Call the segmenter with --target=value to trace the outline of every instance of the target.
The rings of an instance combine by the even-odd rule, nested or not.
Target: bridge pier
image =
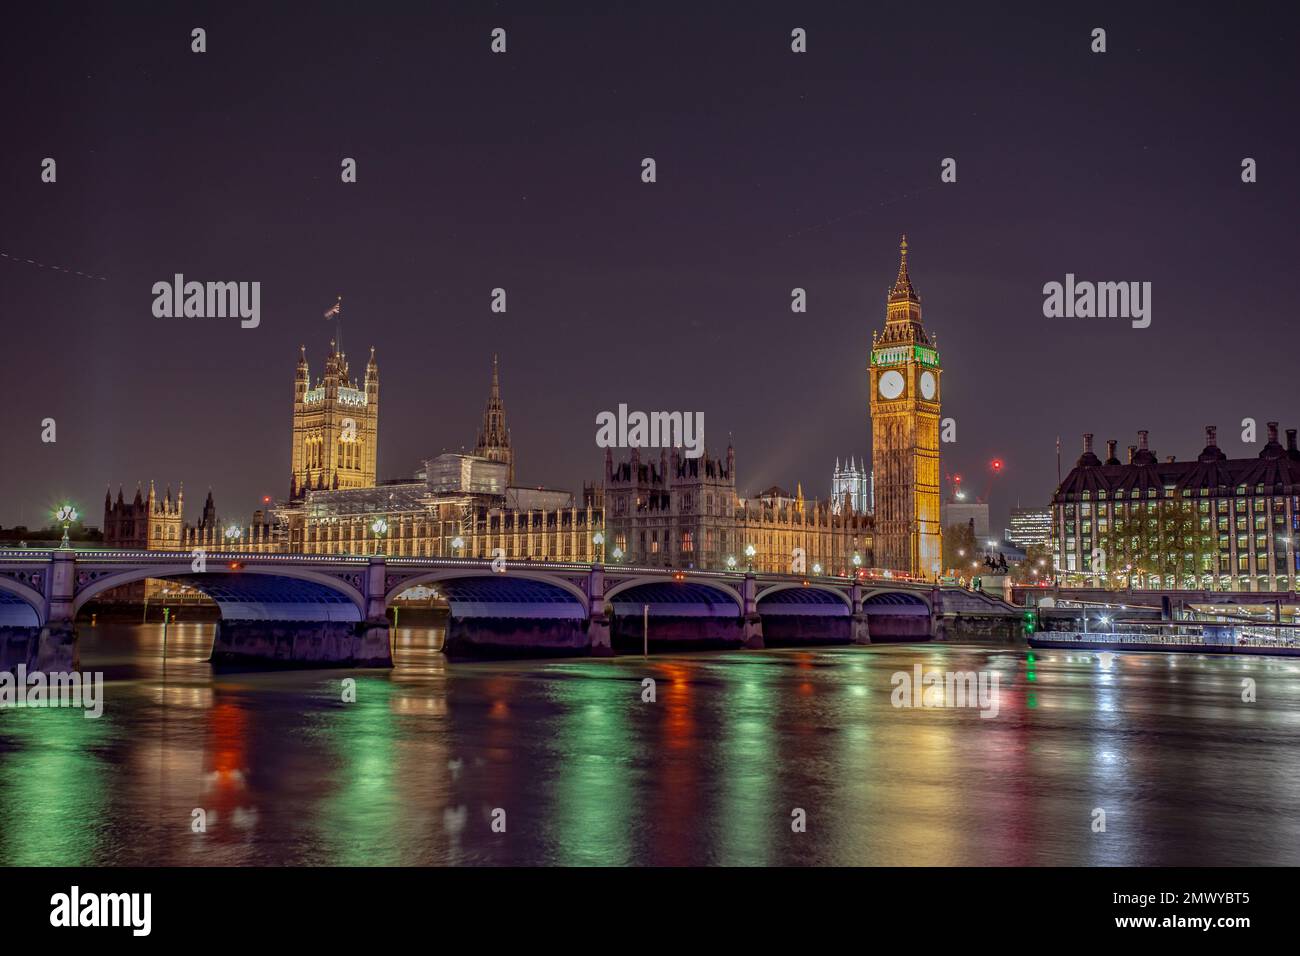
[[[753,571],[748,571],[745,576],[742,587],[743,609],[743,646],[748,649],[761,649],[765,647],[762,628],[762,620],[757,611],[757,583]]]
[[[29,672],[67,672],[79,669],[79,656],[73,625],[63,623],[52,626],[34,627],[0,627],[0,671],[12,672],[21,664]]]
[[[29,669],[47,672],[73,671],[79,668],[79,653],[76,640],[73,607],[76,578],[76,552],[70,549],[53,551],[49,574],[46,579],[46,605],[45,624],[41,628],[35,642],[34,653],[28,663]]]
[[[852,609],[850,619],[850,639],[852,644],[859,645],[871,645],[869,622],[868,616],[863,609],[863,596],[861,584],[855,580],[850,589],[850,596]]]
[[[611,636],[611,627],[604,600],[604,565],[593,565],[587,581],[588,614],[587,631],[591,655],[602,657],[613,656]]]
[[[282,667],[318,668],[333,667],[392,667],[388,620],[357,622],[335,621],[270,621],[221,619],[215,625],[211,663],[218,665],[272,665]]]
[[[76,575],[75,569],[76,559],[76,551],[69,550],[52,551],[52,560],[46,586],[47,603],[45,621],[46,625],[72,625],[74,619],[73,610]]]

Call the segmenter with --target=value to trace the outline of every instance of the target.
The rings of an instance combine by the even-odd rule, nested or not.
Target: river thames
[[[70,708],[0,710],[0,863],[7,865],[397,865],[420,864],[701,865],[1295,865],[1300,863],[1300,661],[1292,659],[1041,651],[1026,680],[1028,650],[1021,647],[941,644],[694,653],[612,658],[479,663],[445,660],[435,628],[399,628],[390,671],[293,671],[215,674],[203,660],[211,645],[212,623],[172,624],[164,669],[161,626],[117,622],[81,627],[81,670],[105,672],[103,716],[93,720]],[[999,675],[998,714],[985,719],[976,708],[894,707],[892,678],[920,666],[927,671],[982,671]],[[1242,702],[1243,677],[1256,681],[1257,703]],[[343,678],[356,677],[355,702],[345,702]],[[646,702],[645,677],[653,679],[655,701]]]

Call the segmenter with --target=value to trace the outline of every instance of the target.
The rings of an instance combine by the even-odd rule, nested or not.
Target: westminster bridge
[[[76,662],[76,622],[105,592],[148,579],[172,580],[205,594],[218,607],[212,661],[317,666],[391,666],[388,610],[403,593],[420,586],[435,588],[448,607],[446,651],[454,655],[608,654],[641,647],[646,633],[655,646],[719,647],[932,640],[957,617],[981,620],[990,631],[1007,632],[1022,610],[993,597],[959,588],[877,577],[810,576],[732,571],[707,571],[557,562],[375,556],[0,548],[0,668],[22,661],[48,671]]]

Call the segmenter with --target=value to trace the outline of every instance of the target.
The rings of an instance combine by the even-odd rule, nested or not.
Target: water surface
[[[1041,651],[1029,683],[1024,648],[947,645],[847,647],[501,663],[447,662],[435,628],[399,628],[393,670],[215,674],[203,660],[211,645],[210,622],[170,626],[164,668],[161,625],[102,623],[82,629],[81,667],[106,672],[104,717],[88,721],[76,710],[0,710],[0,863],[24,865],[500,864],[1293,865],[1300,863],[1300,661],[1282,659]],[[977,709],[894,708],[890,676],[920,663],[928,671],[990,670],[1000,675],[999,715],[985,720]],[[1244,677],[1256,680],[1258,703],[1240,700]],[[356,678],[356,703],[344,703],[342,679]],[[642,702],[646,677],[655,680],[656,702]],[[192,831],[197,808],[206,811],[206,833]],[[1105,810],[1106,832],[1092,832],[1096,809]],[[806,832],[791,831],[797,809],[806,812]],[[491,829],[497,810],[504,811],[505,833]]]

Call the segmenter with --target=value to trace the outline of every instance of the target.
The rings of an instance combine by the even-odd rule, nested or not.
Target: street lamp
[[[736,559],[734,555],[729,555],[726,559],[726,563],[728,568],[733,570],[736,566]]]
[[[624,555],[623,550],[616,545],[612,552],[612,556],[615,561],[621,561]]]
[[[242,530],[237,526],[232,525],[225,528],[224,536],[231,547],[237,547],[239,540],[242,536]]]
[[[816,575],[821,575],[822,571],[822,567],[819,563],[815,563],[813,567],[813,573]]]
[[[382,538],[387,534],[388,528],[388,521],[382,516],[376,518],[374,522],[371,524],[370,529],[376,538],[375,550],[375,554],[381,554]]]
[[[744,552],[748,561],[748,569],[751,573],[753,570],[753,559],[757,551],[752,543],[747,545]]]
[[[465,546],[465,540],[460,536],[458,535],[452,540],[451,545],[455,551],[462,552],[459,556],[463,558],[463,550]]]
[[[598,531],[591,537],[596,550],[596,559],[597,563],[602,563],[602,547],[605,542],[605,538],[602,532]]]
[[[69,530],[70,524],[79,518],[74,506],[69,503],[59,507],[56,513],[56,519],[63,523],[63,534],[60,549],[66,549],[70,548]]]

